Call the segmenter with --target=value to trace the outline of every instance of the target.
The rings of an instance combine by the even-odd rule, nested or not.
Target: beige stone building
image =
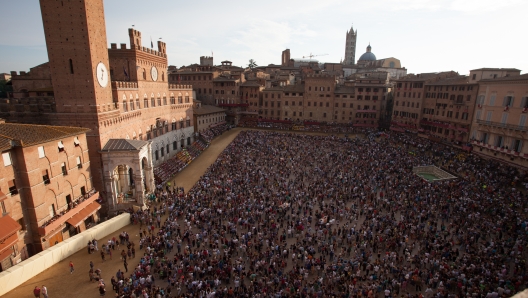
[[[483,80],[499,78],[503,77],[520,75],[520,70],[513,68],[481,68],[479,69],[470,70],[469,81],[470,83],[474,83]]]
[[[259,101],[261,92],[264,88],[261,84],[258,83],[258,78],[251,79],[253,80],[248,80],[240,85],[240,91],[242,98],[242,103],[248,104],[247,109],[243,112],[243,116],[253,118],[257,118],[259,114],[260,100]]]
[[[194,105],[193,114],[193,126],[196,133],[201,132],[211,127],[226,123],[226,115],[225,110],[216,106],[208,105],[202,105],[200,101],[195,101]]]
[[[475,82],[470,84],[468,76],[456,76],[425,84],[425,96],[423,101],[419,132],[426,134],[431,139],[453,142],[459,145],[467,142],[469,138],[469,133],[476,101],[478,90],[478,84]]]
[[[266,88],[262,90],[262,99],[259,109],[259,118],[263,120],[283,120],[313,122],[339,123],[362,127],[377,127],[385,105],[390,88],[388,81],[388,73],[383,72],[366,77],[359,77],[348,84],[338,84],[334,75],[322,74],[310,74],[306,75],[302,84],[289,85]]]
[[[471,129],[471,138],[475,153],[527,168],[528,168],[528,128],[527,124],[528,106],[528,74],[518,75],[512,75],[505,73],[505,77],[500,77],[480,80],[478,93],[477,104]]]
[[[394,94],[394,99],[393,112],[391,126],[391,130],[402,131],[406,129],[413,131],[418,131],[420,122],[422,118],[423,102],[425,91],[425,84],[441,80],[447,78],[459,75],[455,72],[451,71],[452,72],[430,73],[412,74],[395,81]]]

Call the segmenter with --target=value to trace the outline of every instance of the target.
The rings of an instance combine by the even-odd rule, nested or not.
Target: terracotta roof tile
[[[8,138],[7,138],[0,136],[0,151],[4,151],[10,149],[12,147],[11,140]]]
[[[102,151],[122,151],[139,150],[144,146],[148,144],[148,142],[146,141],[141,140],[119,139],[110,139],[105,145]]]
[[[14,145],[17,146],[27,147],[33,145],[45,143],[50,141],[57,140],[67,137],[86,133],[90,129],[79,127],[57,126],[27,124],[9,123],[2,123],[0,126],[0,137],[13,141]]]
[[[2,242],[10,236],[14,234],[19,230],[21,229],[21,226],[14,219],[9,216],[5,216],[0,218],[0,242]]]
[[[459,76],[443,79],[435,82],[427,83],[425,84],[427,85],[446,85],[463,84],[467,84],[469,80],[469,77],[467,76],[461,75],[463,76]]]

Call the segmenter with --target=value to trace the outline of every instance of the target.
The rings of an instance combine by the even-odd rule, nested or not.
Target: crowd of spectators
[[[524,185],[527,181],[526,172],[408,134],[366,132],[364,137],[349,138],[255,131],[242,131],[187,194],[181,189],[160,188],[155,195],[156,205],[131,215],[141,234],[139,262],[116,290],[121,297],[256,297],[507,297],[525,288],[528,282],[526,267],[527,249],[527,205]],[[412,173],[412,167],[433,164],[458,174],[458,179],[430,183]]]

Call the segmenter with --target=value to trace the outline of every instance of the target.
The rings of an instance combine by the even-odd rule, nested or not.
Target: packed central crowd
[[[265,119],[247,118],[243,117],[238,124],[239,127],[254,128],[267,128],[275,130],[290,130],[312,132],[319,132],[339,134],[353,134],[360,133],[365,130],[365,127],[370,127],[377,126],[377,124],[371,123],[364,123],[353,125],[349,123],[316,122],[298,120],[294,121],[288,120],[273,120]]]
[[[366,133],[364,137],[349,139],[336,137],[252,131],[242,131],[187,194],[181,189],[157,191],[158,206],[132,214],[132,219],[140,227],[139,264],[113,286],[120,297],[432,297],[506,297],[526,287],[528,280],[526,269],[527,244],[526,197],[519,187],[528,177],[515,169],[421,139],[411,135]],[[435,164],[459,175],[459,179],[430,183],[412,173],[412,166]],[[161,218],[167,212],[167,218],[163,223]]]

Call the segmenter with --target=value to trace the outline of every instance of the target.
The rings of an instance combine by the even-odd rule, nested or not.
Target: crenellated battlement
[[[132,28],[129,28],[130,48],[127,49],[127,45],[125,43],[121,43],[119,49],[116,43],[111,43],[111,46],[109,50],[135,50],[143,52],[160,57],[167,58],[166,49],[166,43],[161,41],[157,41],[158,50],[156,50],[146,47],[141,46],[141,32]]]
[[[19,71],[21,72],[14,71],[10,71],[10,74],[12,78],[20,76],[28,76],[31,74],[25,71]]]
[[[158,43],[158,47],[162,47],[161,48],[162,51],[157,51],[153,49],[145,47],[138,45],[132,45],[131,49],[127,49],[127,48],[126,44],[122,43],[119,48],[118,48],[116,43],[111,43],[111,46],[109,50],[117,51],[122,50],[135,50],[143,52],[160,57],[165,58],[167,58],[166,50],[166,46],[165,43],[159,42]]]

